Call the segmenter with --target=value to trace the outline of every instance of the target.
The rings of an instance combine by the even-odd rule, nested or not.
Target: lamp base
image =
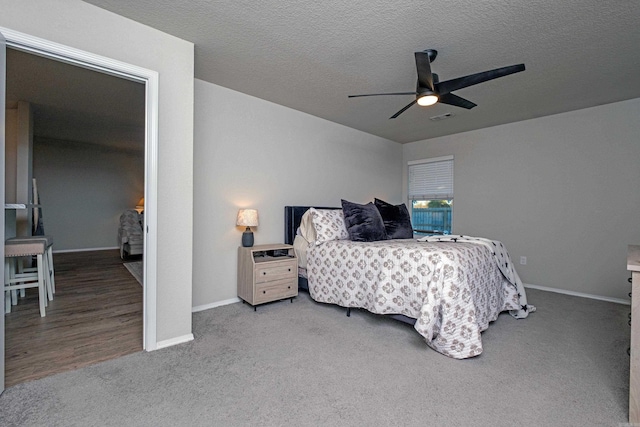
[[[242,236],[242,246],[245,247],[252,247],[254,244],[254,237],[253,233],[249,227],[247,227]]]

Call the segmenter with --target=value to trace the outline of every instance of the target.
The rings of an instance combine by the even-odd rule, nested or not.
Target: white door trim
[[[158,72],[39,38],[6,28],[0,26],[0,31],[5,37],[7,46],[20,50],[123,78],[144,83],[146,88],[145,173],[145,221],[144,246],[143,346],[145,350],[150,351],[157,349],[156,326],[157,274],[157,187],[158,165],[158,105],[159,82]]]
[[[0,322],[0,395],[5,391],[5,306],[4,293],[3,291],[0,300],[2,307]],[[6,41],[2,32],[0,30],[0,98],[4,103],[3,107],[6,108],[6,95],[5,91],[6,75]],[[0,163],[4,172],[5,157],[5,110],[0,116]],[[5,199],[5,175],[3,171],[0,175],[0,198],[4,205]],[[0,277],[2,277],[4,288],[4,243],[0,248]],[[5,227],[3,227],[1,232],[2,241],[5,242]],[[2,222],[4,225],[6,212],[3,207]]]

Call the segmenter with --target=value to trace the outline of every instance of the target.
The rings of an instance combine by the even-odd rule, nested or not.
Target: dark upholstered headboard
[[[284,244],[293,244],[297,229],[299,226],[303,215],[306,211],[312,207],[312,206],[285,206],[285,227]],[[342,209],[335,207],[317,207],[313,206],[317,209]]]

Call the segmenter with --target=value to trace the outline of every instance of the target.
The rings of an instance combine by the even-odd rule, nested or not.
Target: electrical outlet
[[[527,257],[525,256],[521,256],[520,259],[520,264],[523,265],[527,265]]]

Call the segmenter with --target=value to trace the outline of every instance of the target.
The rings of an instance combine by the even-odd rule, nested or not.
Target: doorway
[[[41,202],[39,231],[54,238],[57,291],[43,318],[32,310],[38,305],[36,289],[28,289],[26,294],[5,318],[5,381],[7,386],[88,365],[142,350],[142,287],[125,272],[116,247],[119,216],[126,210],[133,208],[144,194],[144,171],[145,85],[18,50],[8,48],[6,54],[6,74],[7,128],[5,146],[5,203],[30,203],[32,192],[29,183],[36,183]],[[31,235],[31,209],[18,210],[17,235]]]
[[[145,123],[144,136],[145,140],[144,159],[145,168],[144,179],[145,216],[144,241],[145,253],[143,267],[144,276],[143,295],[143,348],[147,350],[156,350],[156,262],[157,256],[156,243],[157,227],[156,223],[157,213],[157,157],[158,135],[157,131],[158,101],[158,73],[150,70],[117,61],[87,52],[71,48],[0,27],[0,32],[6,40],[7,47],[82,67],[88,69],[139,82],[145,85]],[[4,343],[4,322],[2,322],[0,330],[2,343]],[[4,375],[0,379],[0,387],[4,382]]]

